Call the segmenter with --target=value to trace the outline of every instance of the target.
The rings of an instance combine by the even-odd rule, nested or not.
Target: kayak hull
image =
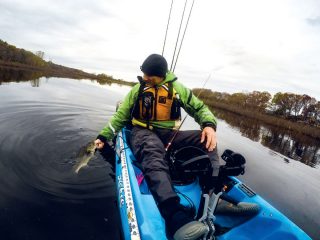
[[[156,204],[149,190],[146,182],[140,169],[134,164],[136,160],[132,152],[128,143],[128,138],[130,131],[125,128],[117,134],[116,151],[116,181],[118,197],[118,204],[121,220],[123,236],[124,239],[163,240],[168,239],[164,221],[159,212]],[[249,202],[258,204],[260,207],[259,213],[252,217],[241,216],[215,215],[216,219],[215,223],[223,227],[228,230],[215,238],[222,240],[232,239],[243,240],[255,239],[256,240],[274,240],[278,239],[295,240],[307,240],[311,239],[308,235],[284,215],[255,193],[238,179],[234,177],[230,177],[231,186],[226,194],[237,202]],[[174,186],[180,197],[182,205],[189,206],[191,202],[197,212],[201,197],[201,188],[197,180],[187,185]]]

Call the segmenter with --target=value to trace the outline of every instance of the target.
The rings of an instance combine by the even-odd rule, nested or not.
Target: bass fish
[[[78,173],[82,167],[84,167],[88,165],[88,163],[92,158],[95,155],[96,149],[97,151],[95,143],[92,141],[87,144],[87,145],[82,147],[79,151],[78,156],[77,154],[78,163],[75,167],[74,169],[75,173]]]

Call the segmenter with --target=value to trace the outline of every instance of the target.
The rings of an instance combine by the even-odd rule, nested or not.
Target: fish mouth
[[[93,148],[95,149],[87,150],[87,154],[95,153],[97,150],[97,148]]]

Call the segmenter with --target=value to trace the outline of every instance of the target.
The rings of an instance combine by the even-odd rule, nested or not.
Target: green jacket
[[[173,81],[173,87],[179,95],[181,105],[184,110],[195,119],[196,122],[203,128],[206,126],[211,126],[216,129],[217,122],[215,117],[205,104],[195,96],[191,93],[193,92],[180,83],[176,81],[174,81],[176,78],[174,74],[170,72],[168,72],[164,81],[159,84],[160,85],[168,82]],[[131,119],[131,110],[133,109],[134,105],[138,98],[140,83],[139,83],[134,86],[127,95],[115,114],[112,117],[108,123],[101,131],[99,134],[99,138],[106,138],[102,140],[111,141],[115,134],[119,131],[125,126],[130,123]],[[163,128],[173,128],[175,125],[175,121],[150,121],[150,125],[154,127]]]

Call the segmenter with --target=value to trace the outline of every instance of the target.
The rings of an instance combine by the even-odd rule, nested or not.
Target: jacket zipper
[[[157,109],[158,95],[158,86],[155,86],[155,97],[154,112],[154,120],[158,119],[157,118]]]

